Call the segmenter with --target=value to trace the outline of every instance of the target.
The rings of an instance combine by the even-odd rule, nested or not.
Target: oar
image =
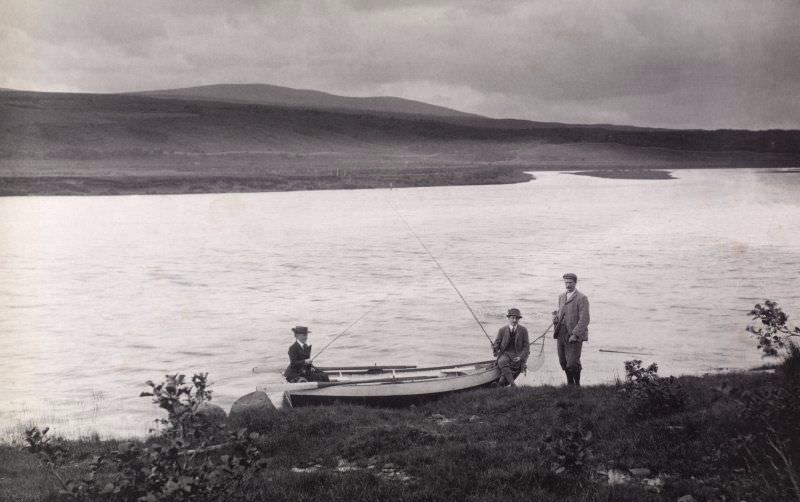
[[[381,370],[406,369],[417,368],[416,366],[410,365],[378,365],[376,364],[372,366],[348,366],[326,367],[317,367],[317,369],[324,371],[331,371],[335,372],[340,370],[345,371],[374,370]]]
[[[599,349],[599,352],[614,353],[632,355],[651,355],[649,356],[655,355],[652,353],[639,353],[633,352],[621,351],[606,349]]]
[[[496,360],[487,360],[485,361],[471,362],[469,363],[453,364],[441,366],[427,367],[408,369],[399,369],[394,372],[400,373],[405,372],[414,372],[429,371],[461,367],[470,366],[474,366],[492,363]]]
[[[420,376],[415,376],[391,378],[356,380],[321,382],[311,382],[289,383],[270,384],[257,388],[266,393],[271,393],[287,391],[299,391],[338,386],[371,383],[392,383],[396,382],[442,378],[437,375],[424,375]]]
[[[401,370],[412,370],[417,367],[413,365],[396,365],[392,364],[386,365],[378,365],[377,364],[370,366],[362,366],[320,367],[316,367],[318,370],[337,373],[339,372],[359,374],[371,371],[374,372]],[[252,373],[280,373],[280,368],[261,366],[257,366],[252,369]]]

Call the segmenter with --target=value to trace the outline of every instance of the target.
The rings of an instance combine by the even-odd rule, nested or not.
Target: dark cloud
[[[672,127],[800,128],[798,85],[800,81],[800,39],[795,21],[800,18],[800,1],[703,0],[694,2],[617,0],[560,2],[429,0],[403,2],[355,0],[343,1],[251,1],[173,0],[56,2],[7,0],[0,5],[0,86],[48,90],[115,91],[185,86],[222,82],[259,82],[316,89],[349,95],[397,95],[484,114],[563,122],[610,122]]]

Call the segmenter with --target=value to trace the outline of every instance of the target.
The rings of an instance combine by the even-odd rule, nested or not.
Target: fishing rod
[[[458,295],[488,340],[493,346],[493,341],[474,312],[465,298],[447,273],[436,258],[406,220],[392,202],[392,207],[397,215],[406,226],[411,234],[413,235],[439,269]]]
[[[325,345],[315,356],[311,358],[310,362],[312,362],[322,353],[333,343],[339,338],[347,332],[347,331],[373,311],[376,307],[384,302],[389,295],[388,293],[384,298],[377,302],[365,312],[357,319],[354,321]]]

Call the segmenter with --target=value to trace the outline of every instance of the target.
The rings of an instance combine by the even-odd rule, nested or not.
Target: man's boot
[[[568,385],[574,385],[574,378],[572,370],[566,369],[564,371],[566,375]]]
[[[573,375],[574,383],[576,386],[580,387],[580,378],[581,370],[580,368],[573,371]]]
[[[514,382],[514,378],[512,370],[508,367],[505,367],[501,369],[502,377],[501,381],[503,378],[507,382],[510,387],[516,387],[516,384]]]

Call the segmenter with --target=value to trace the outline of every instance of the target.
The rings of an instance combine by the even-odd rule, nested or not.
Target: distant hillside
[[[234,97],[207,99],[121,94],[45,93],[0,90],[0,185],[0,194],[59,193],[183,193],[189,191],[233,191],[516,182],[528,178],[523,171],[550,169],[668,169],[714,167],[800,166],[800,131],[684,130],[649,129],[620,126],[586,126],[489,119],[421,104],[417,108],[405,101],[374,97],[381,104],[402,103],[394,109],[332,109],[329,104],[315,109],[304,90],[302,105],[292,105],[288,97],[278,105],[233,102]],[[452,115],[433,115],[433,108]],[[359,107],[375,102],[359,101]]]
[[[390,114],[424,115],[438,117],[468,117],[473,115],[447,108],[412,100],[393,97],[346,97],[313,90],[306,90],[263,84],[221,84],[194,87],[133,93],[139,95],[160,98],[170,98],[265,105],[310,109],[364,112],[374,112]]]

